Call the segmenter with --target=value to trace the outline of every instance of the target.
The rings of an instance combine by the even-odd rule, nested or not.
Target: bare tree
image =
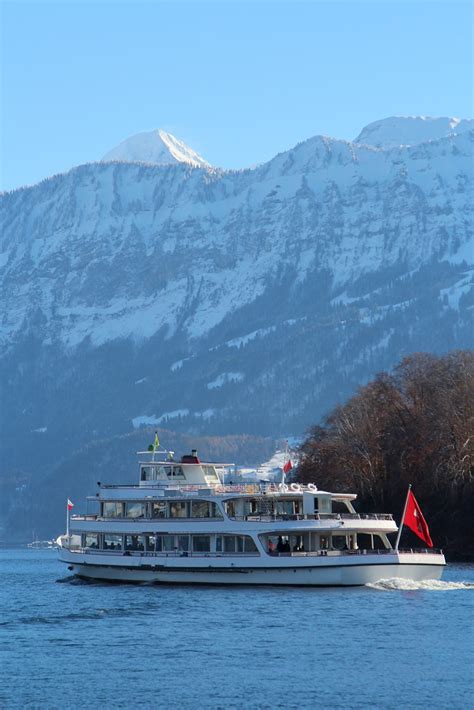
[[[321,426],[313,426],[301,447],[301,461],[298,472],[299,481],[312,481],[321,487],[338,491],[344,488],[357,491],[362,505],[369,510],[400,510],[408,484],[413,485],[430,522],[435,540],[453,554],[474,558],[473,510],[474,504],[474,354],[470,351],[455,351],[440,357],[423,353],[414,354],[406,358],[390,373],[382,373],[361,389],[344,405],[336,407],[327,417]]]

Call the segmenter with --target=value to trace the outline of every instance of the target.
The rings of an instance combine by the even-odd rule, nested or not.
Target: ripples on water
[[[155,585],[124,585],[84,582],[64,575],[64,567],[56,561],[55,551],[10,550],[0,552],[0,708],[6,708],[231,708],[296,708],[397,710],[402,709],[464,710],[473,707],[470,683],[473,666],[474,565],[449,566],[442,581],[416,583],[405,580],[384,580],[364,588],[332,589],[163,586]]]

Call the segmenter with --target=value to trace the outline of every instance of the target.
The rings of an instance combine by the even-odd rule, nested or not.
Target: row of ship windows
[[[82,533],[82,546],[87,549],[125,551],[164,552],[211,552],[211,538],[214,538],[212,551],[224,553],[233,553],[258,552],[255,542],[250,536],[240,535],[220,535],[214,536],[204,535],[136,534],[94,533]]]
[[[198,500],[191,501],[158,501],[149,503],[141,502],[103,502],[101,505],[101,513],[102,517],[111,518],[123,518],[123,517],[135,519],[146,518],[213,518],[222,519],[223,516],[217,504],[213,502]]]
[[[135,519],[144,518],[211,518],[222,519],[223,515],[215,502],[198,500],[184,501],[122,502],[110,501],[102,502],[101,515],[107,518],[131,518]],[[241,502],[240,515],[268,514],[287,515],[300,514],[302,510],[301,502],[296,500],[268,501],[266,508],[262,508],[261,501],[251,500]],[[226,514],[231,518],[236,517],[238,502],[231,500],[225,503]]]
[[[302,513],[302,501],[295,499],[287,499],[279,500],[250,498],[242,500],[232,500],[226,501],[225,506],[226,512],[229,517],[245,516],[252,515],[266,515],[270,514],[281,515],[293,515]]]
[[[176,465],[155,465],[142,466],[141,471],[141,480],[146,481],[159,480],[165,478],[177,478],[184,479],[185,477],[182,466]],[[211,479],[218,481],[219,479],[213,466],[201,465],[201,468],[205,476]]]

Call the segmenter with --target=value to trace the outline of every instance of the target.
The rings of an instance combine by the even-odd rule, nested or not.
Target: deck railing
[[[273,514],[261,514],[258,513],[241,516],[228,516],[230,520],[234,521],[263,522],[284,521],[329,520],[362,520],[391,521],[394,517],[390,514],[370,514],[364,515],[348,513],[337,513],[325,514],[321,513],[309,514],[283,514],[279,513]],[[158,518],[142,517],[138,518],[128,517],[107,517],[96,515],[71,515],[71,521],[113,521],[126,522],[149,521],[161,522],[166,520],[168,522],[186,522],[222,520],[222,517],[168,517]]]
[[[139,484],[134,483],[130,484],[101,484],[101,489],[138,489],[149,488],[155,490],[159,488],[161,489],[189,493],[200,491],[204,493],[208,491],[212,494],[238,493],[250,495],[273,494],[286,494],[290,495],[305,492],[309,492],[317,496],[317,488],[312,488],[304,484],[282,484],[269,482],[267,483],[229,483],[207,484],[203,482],[199,484],[187,484],[172,480],[168,481],[159,481],[144,481]],[[295,485],[295,490],[291,486]]]
[[[109,554],[115,556],[156,557],[211,557],[215,558],[246,557],[256,557],[261,556],[260,552],[233,552],[229,553],[217,552],[166,551],[117,550],[86,548],[74,544],[70,547],[62,545],[71,551],[94,555],[99,554]],[[266,552],[271,557],[297,558],[306,557],[327,557],[381,555],[412,554],[442,554],[442,549],[434,548],[406,548],[398,550],[388,549],[368,549],[346,550],[327,550],[288,552]]]
[[[270,522],[275,520],[282,521],[317,520],[383,520],[381,521],[393,520],[392,514],[374,514],[362,515],[354,513],[331,513],[326,514],[322,513],[308,514],[260,514],[256,513],[243,516],[229,516],[230,520],[245,521],[261,521]]]

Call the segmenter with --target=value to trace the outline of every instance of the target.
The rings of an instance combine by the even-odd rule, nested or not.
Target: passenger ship
[[[413,580],[440,579],[445,561],[442,552],[429,549],[394,550],[388,536],[398,530],[391,514],[359,515],[354,508],[355,494],[320,491],[313,485],[276,483],[241,484],[232,465],[200,462],[196,450],[175,462],[172,452],[154,450],[139,463],[139,485],[99,485],[99,492],[92,498],[99,507],[96,515],[68,515],[68,533],[60,538],[59,556],[71,572],[82,578],[131,582],[274,585],[362,585],[388,578],[403,578]]]

